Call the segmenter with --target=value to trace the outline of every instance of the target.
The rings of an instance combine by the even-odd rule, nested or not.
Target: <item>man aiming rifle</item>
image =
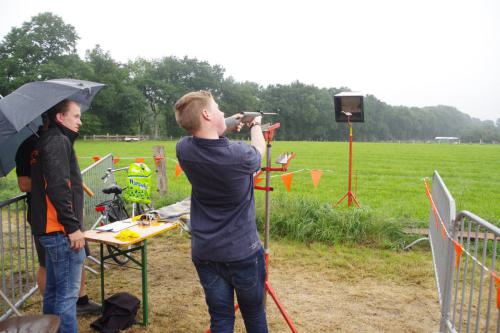
[[[191,215],[192,259],[203,287],[211,319],[211,332],[233,332],[235,319],[234,308],[234,292],[236,294],[247,332],[252,333],[268,333],[264,303],[265,265],[263,248],[255,225],[255,209],[253,185],[253,176],[260,168],[266,145],[260,124],[261,114],[256,115],[247,123],[250,128],[251,141],[250,145],[240,141],[230,141],[223,136],[227,129],[223,114],[209,91],[188,92],[175,103],[175,116],[179,125],[188,131],[191,135],[183,138],[177,143],[176,151],[179,162],[192,186],[191,199]],[[245,115],[237,114],[229,118],[231,122],[241,125]]]

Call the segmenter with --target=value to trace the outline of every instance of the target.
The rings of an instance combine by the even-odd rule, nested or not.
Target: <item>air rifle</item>
[[[252,122],[255,118],[259,116],[270,115],[276,115],[279,113],[272,113],[260,111],[256,112],[251,112],[243,111],[236,114],[242,115],[240,116],[242,117],[238,119],[232,118],[234,117],[225,118],[226,128],[226,132],[234,132],[240,123],[244,123],[244,124]]]

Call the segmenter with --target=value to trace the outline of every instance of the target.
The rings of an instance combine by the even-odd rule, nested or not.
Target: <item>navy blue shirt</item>
[[[261,157],[256,148],[243,142],[233,142],[224,137],[217,139],[203,139],[195,137],[184,137],[177,144],[176,150],[178,160],[192,186],[191,199],[191,215],[192,255],[194,259],[224,262],[241,260],[255,253],[261,246],[255,223],[255,209],[253,184],[253,175],[261,166]]]

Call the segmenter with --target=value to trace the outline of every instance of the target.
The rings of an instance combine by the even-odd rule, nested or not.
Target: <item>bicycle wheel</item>
[[[126,219],[130,216],[129,215],[125,208],[124,204],[120,197],[116,201],[115,199],[109,209],[108,218],[110,223]],[[130,260],[127,256],[119,254],[119,248],[111,245],[106,245],[109,254],[112,255],[112,258],[117,264],[122,265],[126,264]],[[127,255],[131,255],[130,253]]]
[[[114,222],[122,220],[129,218],[129,215],[125,208],[125,205],[121,198],[116,198],[111,205],[110,205],[108,214],[109,220],[110,222]]]

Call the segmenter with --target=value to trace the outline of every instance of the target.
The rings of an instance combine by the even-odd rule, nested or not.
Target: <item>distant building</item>
[[[456,137],[435,137],[435,140],[439,143],[443,143],[441,142],[452,144],[460,144],[460,138]]]

